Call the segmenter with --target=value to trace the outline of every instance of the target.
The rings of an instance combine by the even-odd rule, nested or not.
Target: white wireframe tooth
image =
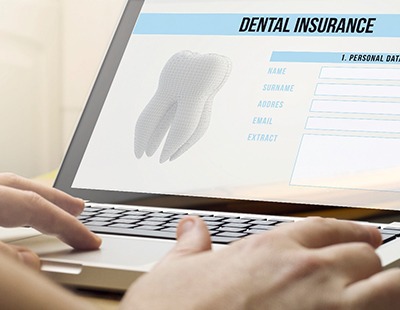
[[[172,56],[162,70],[157,91],[151,100],[140,115],[136,125],[135,134],[135,156],[140,159],[145,152],[147,156],[152,156],[167,133],[166,141],[161,153],[160,163],[178,158],[197,142],[205,133],[209,124],[214,96],[224,84],[231,72],[231,62],[227,57],[215,54],[201,54],[183,51]]]

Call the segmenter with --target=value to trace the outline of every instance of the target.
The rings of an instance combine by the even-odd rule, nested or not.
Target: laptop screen
[[[85,143],[80,142],[79,153],[71,146],[70,152],[77,153],[74,172],[70,179],[71,189],[107,193],[131,193],[233,199],[396,209],[400,196],[400,54],[400,14],[395,13],[400,6],[397,1],[343,1],[189,0],[183,1],[147,0],[143,2],[130,1],[121,22],[127,23],[123,35],[116,36],[112,44],[120,46],[116,53],[111,48],[104,65],[113,61],[115,70],[101,71],[99,77],[110,81],[105,87],[95,86],[93,92],[101,92],[99,100],[89,99],[88,105],[97,105]],[[78,128],[74,141],[83,129]]]

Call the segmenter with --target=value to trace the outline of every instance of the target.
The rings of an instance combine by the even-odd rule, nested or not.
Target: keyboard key
[[[172,216],[171,219],[175,220],[179,220],[187,216],[187,214],[176,214]]]
[[[139,223],[141,224],[137,226],[137,229],[146,230],[160,230],[160,228],[164,228],[162,226],[146,225],[141,225],[144,223]]]
[[[161,222],[153,221],[149,221],[145,220],[140,222],[141,225],[150,226],[161,226],[164,224]]]
[[[178,224],[174,223],[168,222],[164,224],[164,227],[175,227],[176,229],[177,225]]]
[[[255,225],[275,225],[279,222],[278,221],[270,220],[253,220],[255,221],[251,221],[250,224]]]
[[[221,232],[223,233],[219,233],[215,236],[223,237],[238,238],[240,238],[244,237],[248,234],[244,233],[228,232]]]
[[[164,231],[172,232],[176,233],[176,229],[177,231],[176,227],[166,227],[168,228],[164,228],[159,231],[161,231],[165,232]]]
[[[99,212],[95,212],[83,210],[85,211],[81,212],[80,216],[93,216],[97,214]]]
[[[228,244],[235,241],[240,240],[240,238],[234,238],[230,237],[218,236],[214,235],[216,236],[211,236],[212,243],[213,242],[215,243]]]
[[[125,210],[111,209],[103,209],[105,210],[101,211],[101,213],[112,214],[120,214],[125,212]]]
[[[128,224],[132,224],[140,222],[139,220],[135,220],[125,219],[119,218],[121,219],[117,219],[112,222],[115,223]]]
[[[218,231],[227,232],[242,232],[246,229],[244,228],[238,228],[232,227],[228,227],[222,226],[224,227],[220,227],[219,226]]]
[[[84,211],[93,212],[97,212],[105,209],[107,208],[95,207],[91,206],[87,205],[87,207],[86,205]]]
[[[148,214],[149,217],[158,218],[169,218],[173,215],[171,214],[169,214],[161,212],[154,212],[156,213],[152,213]]]
[[[382,243],[386,243],[395,239],[396,239],[396,235],[391,234],[381,233],[382,239]]]
[[[135,227],[131,224],[118,223],[112,224],[107,227],[111,227],[126,228],[131,228]]]
[[[250,222],[250,219],[236,218],[229,218],[224,220],[225,223],[231,223],[244,224]]]
[[[106,222],[92,221],[88,221],[90,222],[85,222],[85,225],[88,226],[99,227],[106,226],[110,224],[110,222]]]
[[[217,230],[220,226],[211,225],[207,225],[207,227],[209,231],[212,230]]]
[[[397,235],[395,236],[400,236],[400,229],[398,229],[384,228],[380,230],[381,233],[390,234]]]
[[[216,216],[215,217],[213,216],[205,216],[201,218],[204,220],[202,221],[208,222],[221,221],[227,218],[224,217]]]
[[[155,217],[154,216],[146,218],[146,221],[164,222],[167,222],[168,220],[168,218],[160,217]]]
[[[101,218],[99,217],[110,218],[117,218],[121,216],[121,214],[117,213],[99,213],[94,216]]]
[[[91,221],[106,222],[110,222],[114,220],[114,218],[103,217],[95,216],[90,218]]]
[[[144,211],[128,211],[123,214],[125,215],[140,216],[146,216],[152,212]]]
[[[276,226],[264,225],[254,225],[256,226],[252,226],[251,229],[262,230],[267,231],[265,230],[270,230],[276,228]]]
[[[223,222],[221,221],[204,221],[207,226],[222,226],[223,224]]]
[[[143,215],[124,215],[120,217],[119,218],[119,219],[134,220],[141,220],[147,217]]]
[[[247,224],[243,223],[245,224],[235,223],[225,223],[224,222],[223,227],[241,228],[245,228],[243,229],[250,227],[251,225],[252,224]]]

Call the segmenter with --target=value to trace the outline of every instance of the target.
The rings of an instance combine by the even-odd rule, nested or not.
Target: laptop
[[[400,23],[400,4],[395,0],[379,3],[374,1],[248,0],[192,0],[180,1],[158,0],[128,0],[54,186],[70,194],[85,199],[87,206],[80,218],[89,228],[103,237],[101,250],[82,252],[73,250],[56,239],[36,233],[8,239],[17,244],[28,246],[41,255],[43,272],[60,283],[77,287],[123,291],[140,275],[150,270],[155,263],[173,247],[177,221],[188,213],[203,217],[210,230],[215,251],[247,235],[272,229],[282,223],[301,220],[302,217],[284,215],[317,210],[339,210],[343,212],[380,209],[397,211],[400,199],[399,158],[400,146],[400,29],[392,26]],[[389,224],[362,222],[380,227],[385,243],[377,250],[385,267],[398,266],[400,254],[400,223],[393,222]]]

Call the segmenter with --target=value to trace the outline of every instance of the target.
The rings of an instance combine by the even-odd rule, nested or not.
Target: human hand
[[[0,226],[7,227],[30,226],[45,234],[55,235],[60,239],[66,243],[77,249],[88,250],[99,248],[101,242],[100,238],[91,232],[74,217],[80,214],[84,207],[84,202],[80,199],[72,197],[56,189],[44,186],[10,173],[0,173]],[[27,264],[36,268],[40,268],[40,261],[36,254],[27,249],[6,244],[0,242],[0,252],[4,253]]]
[[[174,249],[149,273],[138,279],[131,287],[123,299],[122,308],[147,309],[343,309],[400,309],[400,271],[396,269],[382,271],[380,261],[374,250],[382,242],[379,232],[374,228],[343,221],[324,219],[309,219],[295,223],[281,226],[275,230],[243,239],[217,251],[210,251],[210,239],[206,226],[200,219],[191,217],[182,220],[177,231],[178,241]]]

